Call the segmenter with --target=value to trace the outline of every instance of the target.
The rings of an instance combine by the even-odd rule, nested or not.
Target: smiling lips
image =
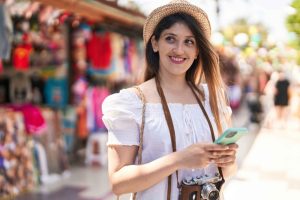
[[[185,58],[181,58],[170,56],[170,59],[173,63],[178,64],[182,64],[186,59]]]

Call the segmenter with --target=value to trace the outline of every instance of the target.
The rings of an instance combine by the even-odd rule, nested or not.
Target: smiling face
[[[159,53],[159,74],[163,75],[178,76],[185,76],[185,74],[192,64],[197,57],[199,50],[198,50],[195,37],[192,32],[184,22],[178,22],[174,24],[169,28],[164,30],[161,34],[157,41],[155,37],[151,37],[152,48],[153,46],[153,51]]]

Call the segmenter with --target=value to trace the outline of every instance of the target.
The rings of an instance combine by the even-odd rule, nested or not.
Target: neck
[[[185,90],[188,86],[188,85],[185,79],[185,76],[166,76],[162,74],[160,74],[159,77],[160,83],[162,88],[168,91],[173,92],[181,92]]]

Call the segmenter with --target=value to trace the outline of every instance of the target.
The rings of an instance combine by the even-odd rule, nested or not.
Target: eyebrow
[[[164,36],[169,35],[177,37],[177,35],[173,33],[167,33],[169,32],[165,33],[161,36]],[[195,39],[195,37],[193,36],[186,36],[186,38],[191,38]]]

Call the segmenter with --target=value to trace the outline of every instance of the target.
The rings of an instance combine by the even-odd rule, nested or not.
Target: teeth
[[[184,60],[184,58],[180,58],[172,57],[170,58],[175,61],[180,62]]]

